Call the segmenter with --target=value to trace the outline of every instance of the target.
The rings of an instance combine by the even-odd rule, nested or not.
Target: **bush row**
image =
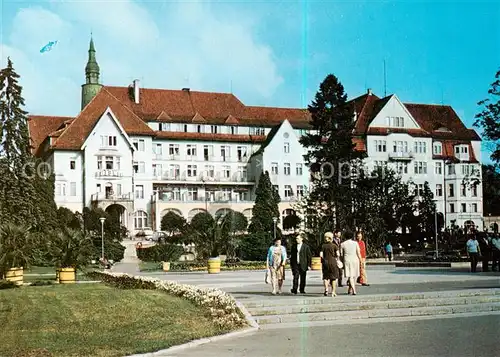
[[[409,262],[468,262],[469,260],[468,258],[464,258],[459,256],[441,256],[437,258],[439,259],[433,259],[432,257],[418,256],[416,257],[409,257],[404,261]]]
[[[198,271],[202,271],[207,270],[207,261],[185,261],[181,262],[170,262],[170,271],[177,272]],[[221,270],[229,271],[234,270],[260,270],[265,269],[266,265],[265,262],[250,261],[248,262],[244,262],[232,263],[226,264],[225,262],[221,262]],[[162,263],[158,263],[156,267],[145,270],[162,270]]]
[[[184,298],[199,306],[206,308],[208,312],[215,322],[221,329],[230,330],[246,326],[247,322],[244,315],[238,307],[233,297],[220,290],[212,288],[201,288],[194,286],[181,284],[148,277],[134,276],[123,274],[93,271],[86,274],[94,279],[100,280],[109,285],[123,289],[157,289],[172,295]]]
[[[181,257],[184,252],[184,247],[176,245],[167,243],[159,244],[150,247],[136,248],[137,256],[141,261],[148,262],[177,261]]]

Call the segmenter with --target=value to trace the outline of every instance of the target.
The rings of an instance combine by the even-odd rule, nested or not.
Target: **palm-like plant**
[[[0,277],[3,277],[8,270],[12,268],[20,267],[27,268],[32,261],[39,245],[39,238],[37,235],[30,231],[28,227],[15,225],[11,223],[8,223],[0,226]]]
[[[85,233],[79,229],[64,228],[61,230],[56,232],[52,238],[48,243],[49,253],[52,259],[53,264],[58,268],[78,268],[87,265],[94,254],[94,246],[90,235]]]

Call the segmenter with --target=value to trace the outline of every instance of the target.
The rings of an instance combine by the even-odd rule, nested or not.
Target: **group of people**
[[[348,294],[356,295],[356,283],[364,286],[368,286],[366,271],[366,248],[362,232],[358,231],[355,235],[342,242],[341,231],[324,233],[324,242],[321,248],[320,256],[322,265],[322,276],[324,288],[323,296],[337,296],[336,291],[337,284],[341,288],[343,278],[347,278]],[[296,237],[296,242],[292,246],[289,261],[293,277],[292,294],[305,293],[307,273],[312,264],[312,252],[309,246],[304,241],[304,233],[300,232]],[[266,281],[272,285],[272,294],[282,294],[283,283],[285,279],[285,267],[288,258],[286,248],[281,245],[281,239],[276,238],[273,245],[269,248],[266,261]]]
[[[492,271],[496,270],[500,271],[500,237],[497,235],[490,237],[483,235],[479,240],[475,234],[472,234],[466,243],[466,251],[471,264],[471,272],[477,272],[477,265],[480,259],[482,260],[482,271],[489,272],[489,262],[492,261]]]

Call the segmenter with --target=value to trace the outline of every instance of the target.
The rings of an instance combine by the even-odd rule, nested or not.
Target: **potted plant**
[[[163,271],[168,272],[170,269],[170,261],[178,261],[184,252],[183,246],[175,244],[165,243],[159,243],[152,249],[156,249],[157,261],[162,261]]]
[[[55,233],[51,240],[48,243],[49,253],[56,268],[58,282],[62,284],[76,283],[76,270],[82,266],[86,266],[94,255],[94,248],[91,237],[80,229],[63,228]]]

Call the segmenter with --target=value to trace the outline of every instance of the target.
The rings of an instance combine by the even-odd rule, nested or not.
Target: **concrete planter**
[[[57,281],[61,284],[72,284],[76,283],[76,272],[75,268],[69,267],[71,268],[59,268],[56,273],[57,277]]]
[[[15,283],[17,285],[23,285],[23,278],[24,276],[23,271],[23,267],[17,267],[7,270],[7,271],[5,275],[5,279],[8,281]]]
[[[213,257],[215,258],[210,258],[208,261],[208,273],[211,274],[215,274],[220,273],[220,271],[221,261],[219,257]]]
[[[311,268],[313,271],[320,270],[321,270],[321,257],[313,257],[312,259]]]
[[[163,271],[167,272],[170,271],[170,262],[162,262],[163,267]]]

